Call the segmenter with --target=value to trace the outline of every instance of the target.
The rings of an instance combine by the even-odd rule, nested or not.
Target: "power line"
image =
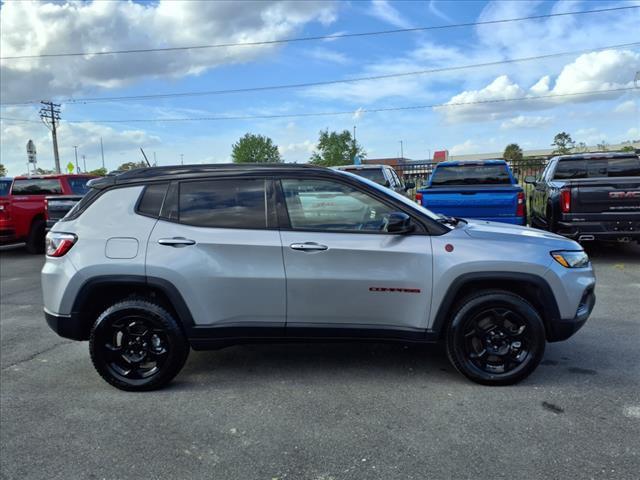
[[[204,121],[243,120],[266,119],[289,118],[352,115],[357,112],[362,113],[372,113],[440,108],[444,108],[471,105],[502,103],[506,102],[529,101],[566,97],[585,96],[631,91],[635,87],[622,87],[620,88],[561,94],[553,94],[538,96],[503,99],[482,100],[470,102],[450,102],[437,104],[379,108],[328,112],[312,112],[288,114],[276,114],[254,115],[192,117],[186,118],[158,118],[103,120],[99,119],[77,120],[66,120],[67,123],[76,124],[91,122],[96,123],[144,123],[167,122]]]
[[[489,62],[406,72],[353,78],[304,83],[251,87],[236,89],[190,92],[179,92],[159,94],[125,96],[113,97],[95,97],[71,98],[60,100],[61,103],[70,104],[81,104],[135,100],[146,100],[183,97],[218,95],[302,88],[352,83],[430,74],[515,63],[545,59],[596,51],[625,48],[640,45],[640,42],[628,43],[592,48],[560,52],[550,54],[527,57],[515,58]],[[6,103],[0,104],[0,106],[32,105],[39,102],[33,101],[28,102]]]
[[[591,14],[640,8],[637,4],[610,8],[547,14],[514,18],[452,24],[434,26],[366,32],[334,34],[332,35],[312,36],[275,40],[248,42],[240,42],[190,46],[116,50],[85,52],[51,53],[0,57],[0,60],[12,60],[37,58],[88,56],[95,56],[123,54],[182,51],[189,50],[249,46],[273,45],[288,43],[361,37],[446,29],[455,28],[488,25],[565,16]]]

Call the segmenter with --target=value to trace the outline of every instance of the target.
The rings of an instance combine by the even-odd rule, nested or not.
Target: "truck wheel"
[[[460,303],[447,332],[447,353],[450,361],[457,370],[468,378],[477,383],[494,386],[514,384],[524,379],[535,370],[543,356],[545,348],[545,330],[540,316],[533,306],[520,296],[502,290],[490,290],[466,298]]]
[[[178,323],[169,312],[159,305],[140,298],[135,298],[119,302],[106,309],[98,318],[92,329],[89,342],[91,358],[94,366],[103,379],[117,388],[128,391],[145,391],[157,389],[166,385],[177,375],[184,365],[189,354],[189,345]]]
[[[45,249],[45,225],[46,225],[44,220],[36,220],[32,223],[27,239],[26,244],[26,248],[29,253],[34,254],[40,254],[44,253]]]

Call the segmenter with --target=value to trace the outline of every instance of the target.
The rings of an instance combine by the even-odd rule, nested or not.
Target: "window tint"
[[[179,221],[186,224],[207,227],[257,229],[263,229],[267,227],[266,218],[266,195],[264,179],[230,179],[226,180],[212,180],[180,183],[179,202]]]
[[[348,185],[336,182],[323,180],[286,179],[281,181],[291,226],[296,229],[332,230],[379,232],[383,231],[385,217],[394,210],[376,199]]]
[[[11,186],[11,180],[0,180],[0,196],[7,196],[9,193]]]
[[[89,187],[87,185],[88,181],[91,180],[91,177],[67,177],[67,181],[72,192],[76,195],[85,195],[89,191]]]
[[[160,184],[153,184],[146,186],[138,206],[138,212],[142,214],[157,217],[159,216],[162,205],[168,185],[167,183],[162,183]]]
[[[14,181],[12,191],[12,195],[45,195],[62,194],[62,188],[59,179],[19,179]]]
[[[596,158],[584,160],[562,160],[558,162],[557,168],[554,174],[554,179],[571,179],[586,178],[607,177],[640,176],[640,159],[637,157],[628,157],[626,158]]]
[[[438,166],[433,173],[431,181],[431,185],[465,185],[494,184],[510,184],[511,182],[506,164],[485,165],[481,164],[469,164],[467,165],[458,165]]]

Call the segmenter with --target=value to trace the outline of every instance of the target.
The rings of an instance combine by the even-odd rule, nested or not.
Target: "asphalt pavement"
[[[0,251],[0,476],[4,479],[310,479],[314,480],[369,479],[635,479],[640,478],[640,246],[591,246],[590,250],[598,279],[596,308],[586,326],[568,341],[548,345],[543,363],[528,379],[516,386],[493,388],[472,384],[451,368],[441,347],[368,344],[249,345],[208,352],[192,352],[185,368],[167,389],[146,393],[126,393],[110,387],[92,370],[87,343],[64,340],[50,331],[43,320],[39,272],[44,259],[18,250]]]

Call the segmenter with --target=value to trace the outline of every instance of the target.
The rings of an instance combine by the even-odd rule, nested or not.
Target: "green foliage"
[[[355,155],[365,158],[366,153],[358,143],[354,141],[350,131],[345,129],[341,132],[330,132],[328,130],[320,131],[318,143],[316,147],[316,151],[311,156],[310,163],[316,165],[329,167],[343,165],[352,164]]]
[[[569,134],[565,132],[561,132],[554,136],[554,140],[551,146],[555,147],[553,153],[556,154],[561,154],[561,155],[570,153],[573,148],[574,148],[575,144],[573,140]]]
[[[120,165],[117,169],[117,170],[121,171],[125,171],[134,169],[139,168],[143,168],[148,167],[147,163],[143,161],[139,161],[141,162],[127,162]]]
[[[584,142],[579,142],[574,148],[576,152],[581,153],[585,153],[589,151],[587,144]]]
[[[505,149],[503,154],[503,158],[508,161],[515,162],[523,160],[523,152],[521,148],[518,144],[513,143],[508,145],[507,145]]]
[[[626,145],[620,149],[620,151],[625,152],[635,152],[635,148],[631,145]]]
[[[609,149],[609,145],[606,141],[602,140],[602,142],[597,144],[597,150],[600,151],[608,151]]]
[[[51,169],[45,169],[38,167],[37,169],[36,167],[35,174],[38,175],[44,175],[55,174],[56,172],[55,170]]]
[[[232,147],[232,158],[234,163],[280,163],[282,160],[278,148],[269,137],[247,133],[237,142]]]
[[[108,173],[106,168],[101,167],[101,168],[96,169],[88,172],[90,175],[103,176],[107,175],[107,173]]]
[[[0,162],[0,177],[5,176],[7,175],[7,171],[6,167],[2,164]]]

